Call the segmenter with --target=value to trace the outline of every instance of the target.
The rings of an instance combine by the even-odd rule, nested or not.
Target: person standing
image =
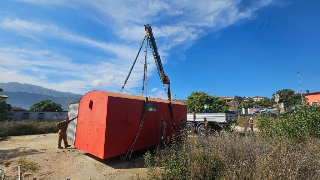
[[[186,129],[187,125],[186,120],[185,122],[183,117],[182,116],[180,124],[181,128],[181,136],[182,138],[186,138],[187,136],[187,127]]]
[[[186,130],[186,124],[187,126],[186,120],[185,122],[183,117],[182,116],[180,124],[181,128],[181,130]]]
[[[165,118],[163,115],[161,118],[162,126],[161,124],[160,137],[160,141],[159,143],[160,149],[164,149],[165,147],[166,131],[167,125],[164,120],[165,120]]]
[[[253,124],[253,119],[254,118],[250,117],[249,122],[249,127],[250,127],[252,134],[254,131],[253,130],[254,122]]]
[[[205,134],[207,137],[209,130],[209,125],[207,120],[205,116],[204,118],[204,122]]]
[[[64,121],[61,122],[56,125],[59,129],[58,135],[59,133],[58,144],[58,148],[61,149],[62,149],[61,145],[62,139],[64,142],[65,148],[69,147],[72,145],[68,145],[67,138],[67,133],[66,135],[67,128],[70,122],[77,118],[77,117],[70,119],[68,118],[70,117],[66,117]]]

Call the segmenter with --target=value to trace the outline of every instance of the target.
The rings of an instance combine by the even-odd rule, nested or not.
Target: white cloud
[[[52,4],[77,7],[77,9],[88,8],[93,9],[95,13],[90,15],[100,22],[105,22],[107,26],[112,26],[117,37],[130,41],[141,41],[144,35],[143,24],[151,23],[155,31],[155,37],[161,37],[164,41],[160,49],[165,50],[169,50],[174,46],[187,44],[187,48],[195,40],[211,32],[216,31],[231,25],[241,20],[249,19],[253,18],[256,11],[265,6],[272,4],[275,0],[267,0],[245,1],[245,7],[242,0],[178,0],[172,1],[166,0],[162,1],[152,0],[119,0],[115,1],[111,0],[106,1],[98,0],[63,0],[48,1],[40,0],[23,0],[37,5]]]
[[[35,4],[46,5],[48,4],[51,5],[49,4],[56,5],[62,4],[66,1],[62,0],[12,0],[14,1],[25,2]]]
[[[158,88],[154,88],[150,91],[153,92],[154,92],[158,90]]]
[[[1,48],[0,46],[0,72],[5,72],[0,75],[0,82],[13,82],[28,83],[42,86],[48,88],[66,92],[82,93],[83,94],[94,87],[98,87],[102,90],[113,91],[119,92],[122,85],[128,73],[129,67],[124,60],[118,59],[119,61],[112,63],[102,62],[98,63],[94,61],[91,63],[89,62],[85,64],[75,62],[71,59],[63,55],[52,52],[48,50],[36,50],[14,47],[7,47]],[[143,68],[142,60],[134,70],[127,84],[126,89],[127,91],[132,92],[132,88],[136,87],[140,82],[141,78],[141,71]],[[63,78],[57,79],[56,75],[63,76]]]
[[[83,45],[96,47],[102,50],[115,55],[115,58],[104,59],[104,61],[94,65],[82,64],[77,63],[68,57],[48,50],[33,50],[15,47],[6,47],[0,48],[0,66],[9,67],[26,71],[31,70],[39,74],[38,78],[44,80],[47,73],[64,75],[68,78],[83,78],[88,83],[85,87],[89,87],[87,85],[108,87],[112,85],[116,88],[120,89],[138,49],[134,46],[96,41],[86,37],[77,35],[62,29],[54,25],[41,24],[33,22],[29,22],[18,19],[5,19],[0,25],[1,28],[13,30],[26,37],[32,36],[35,38],[43,37],[50,38],[54,37],[65,41],[69,41],[73,43],[78,43]],[[141,75],[143,68],[142,55],[136,64],[135,68],[126,86],[129,90],[137,86],[142,77]],[[154,69],[155,65],[151,63],[148,68],[151,72]],[[74,67],[78,67],[75,72]],[[91,72],[87,72],[89,68]],[[105,77],[100,79],[97,77]],[[33,29],[32,26],[36,26]],[[153,73],[149,73],[150,76]],[[9,64],[8,59],[10,59]]]
[[[6,18],[0,23],[0,27],[6,28],[18,31],[28,31],[26,30],[33,31],[38,31],[51,30],[55,30],[59,29],[55,26],[53,25],[45,25],[32,22],[29,22],[18,19],[13,19]]]
[[[161,89],[157,89],[150,94],[150,97],[155,98],[159,98],[165,100],[169,99],[168,98],[167,94],[164,90],[163,88]]]
[[[90,84],[93,86],[105,86],[111,83],[115,80],[114,76],[110,75],[106,75],[102,78],[93,80],[94,81]]]
[[[5,74],[0,76],[0,81],[15,81],[40,85],[58,90],[84,93],[92,87],[103,87],[111,91],[118,91],[122,85],[138,49],[139,44],[145,35],[143,24],[151,23],[163,63],[165,64],[172,48],[179,45],[186,49],[197,39],[209,33],[217,31],[240,21],[253,19],[256,11],[263,7],[271,4],[274,0],[256,0],[244,6],[242,0],[184,0],[166,1],[144,0],[119,0],[115,1],[109,0],[105,1],[100,0],[15,0],[37,5],[68,6],[93,18],[99,22],[108,23],[107,26],[113,28],[115,35],[122,41],[106,42],[89,38],[78,33],[59,27],[52,23],[45,23],[37,21],[28,21],[17,18],[0,18],[0,27],[40,42],[46,37],[97,48],[115,56],[111,58],[102,57],[105,61],[97,60],[95,64],[85,63],[80,63],[75,60],[64,55],[47,50],[16,47],[0,47],[0,70]],[[142,77],[143,62],[140,58],[126,86],[128,92],[134,92],[133,88],[140,85]],[[166,99],[166,93],[161,88],[152,90],[152,95]],[[66,78],[49,84],[51,76],[58,73]],[[150,61],[149,70],[151,76],[156,65]],[[33,71],[34,76],[25,74],[29,71]]]
[[[16,31],[20,35],[33,38],[38,39],[42,37],[53,38],[61,39],[61,40],[84,44],[84,45],[96,47],[107,52],[116,54],[118,56],[124,58],[132,58],[137,51],[132,49],[128,46],[123,44],[109,43],[98,41],[93,40],[89,38],[72,33],[58,27],[52,24],[42,24],[34,22],[25,21],[17,18],[13,19],[7,19],[9,18],[3,20],[0,24],[0,28]]]
[[[48,78],[44,75],[39,75],[39,78],[42,79],[46,79]]]

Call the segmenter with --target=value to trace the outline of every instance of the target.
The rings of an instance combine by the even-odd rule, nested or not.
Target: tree
[[[4,113],[11,110],[11,108],[12,108],[10,104],[7,104],[5,100],[3,100],[0,96],[0,113]]]
[[[284,103],[284,106],[287,107],[294,105],[300,104],[302,103],[301,101],[301,97],[300,95],[295,93],[293,90],[289,89],[285,89],[281,90],[276,91],[276,93],[272,94],[273,97],[271,98],[274,103],[275,97],[274,99],[275,94],[279,94],[280,97],[279,102],[280,103]]]
[[[253,98],[249,97],[248,102],[248,108],[252,108],[254,106],[255,102]]]
[[[244,97],[238,96],[236,95],[234,98],[235,101],[239,104],[240,104],[244,101]]]
[[[229,104],[228,104],[224,101],[219,99],[218,97],[212,96],[207,93],[199,91],[195,91],[191,93],[186,102],[188,112],[191,113],[204,112],[205,110],[204,105],[207,104],[209,105],[209,112],[220,113],[227,112],[230,106]]]
[[[272,101],[272,99],[265,97],[261,100],[260,101],[256,101],[254,105],[259,105],[261,107],[267,108],[268,107],[272,107],[274,103],[274,101]]]
[[[243,96],[243,101],[239,104],[239,108],[242,108],[244,106],[246,108],[252,108],[255,104],[255,103],[253,98],[248,98],[246,101],[244,97]]]
[[[37,103],[36,103],[30,107],[30,110],[33,111],[62,111],[62,105],[59,104],[51,101],[52,100],[48,99],[46,100],[40,101]]]

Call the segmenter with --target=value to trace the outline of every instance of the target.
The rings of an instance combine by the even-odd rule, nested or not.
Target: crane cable
[[[120,91],[121,92],[122,92],[131,74],[134,66],[136,62],[142,48],[146,38],[148,37],[146,36],[145,36],[139,49],[138,54],[137,54],[133,64],[129,72],[129,74],[128,74],[126,79]]]
[[[144,69],[143,82],[142,91],[142,95],[143,97],[144,90],[144,86],[146,86],[146,98],[147,96],[147,88],[148,84],[147,69],[147,62],[148,64],[147,59],[147,55],[148,43],[148,39],[150,38],[146,38],[145,54],[145,58]]]
[[[139,127],[137,133],[133,142],[130,147],[126,152],[126,157],[127,159],[131,159],[131,156],[134,149],[135,144],[139,136],[140,132],[142,129],[144,122],[148,106],[148,97],[146,97],[146,100],[145,100],[143,109],[142,114],[142,118],[141,118]]]
[[[157,61],[154,48],[152,45],[151,40],[149,40],[149,34],[146,34],[142,42],[140,47],[133,64],[121,89],[120,92],[122,92],[125,87],[126,84],[131,74],[137,60],[142,48],[145,41],[146,39],[146,53],[145,57],[144,72],[143,84],[142,91],[142,96],[143,96],[145,80],[146,77],[147,79],[147,47],[149,43],[149,45],[151,50],[154,57],[155,63],[157,67],[157,68],[161,83],[162,83],[164,91],[168,96],[169,92],[167,92],[167,90],[163,81],[162,78],[159,65],[157,62]],[[147,85],[148,83],[146,79],[146,81],[146,89],[147,89]],[[146,92],[146,97],[147,95],[147,91]]]

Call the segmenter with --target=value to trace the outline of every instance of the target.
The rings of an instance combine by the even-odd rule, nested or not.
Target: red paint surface
[[[133,142],[139,127],[145,98],[137,96],[97,91],[92,91],[83,96],[79,103],[79,109],[77,131],[75,143],[75,147],[89,153],[102,159],[104,159],[118,155],[125,154]],[[174,134],[173,124],[170,113],[169,105],[169,101],[154,99],[149,99],[149,104],[155,104],[157,107],[157,111],[147,111],[144,123],[137,141],[134,150],[138,150],[158,145],[161,125],[160,117],[165,116],[165,121],[167,124],[167,140],[168,142],[173,132]],[[173,110],[175,125],[179,125],[182,117],[186,120],[187,118],[187,109],[185,104],[179,103],[173,103]],[[91,100],[93,102],[91,110],[89,106]],[[176,126],[178,133],[181,126]]]

